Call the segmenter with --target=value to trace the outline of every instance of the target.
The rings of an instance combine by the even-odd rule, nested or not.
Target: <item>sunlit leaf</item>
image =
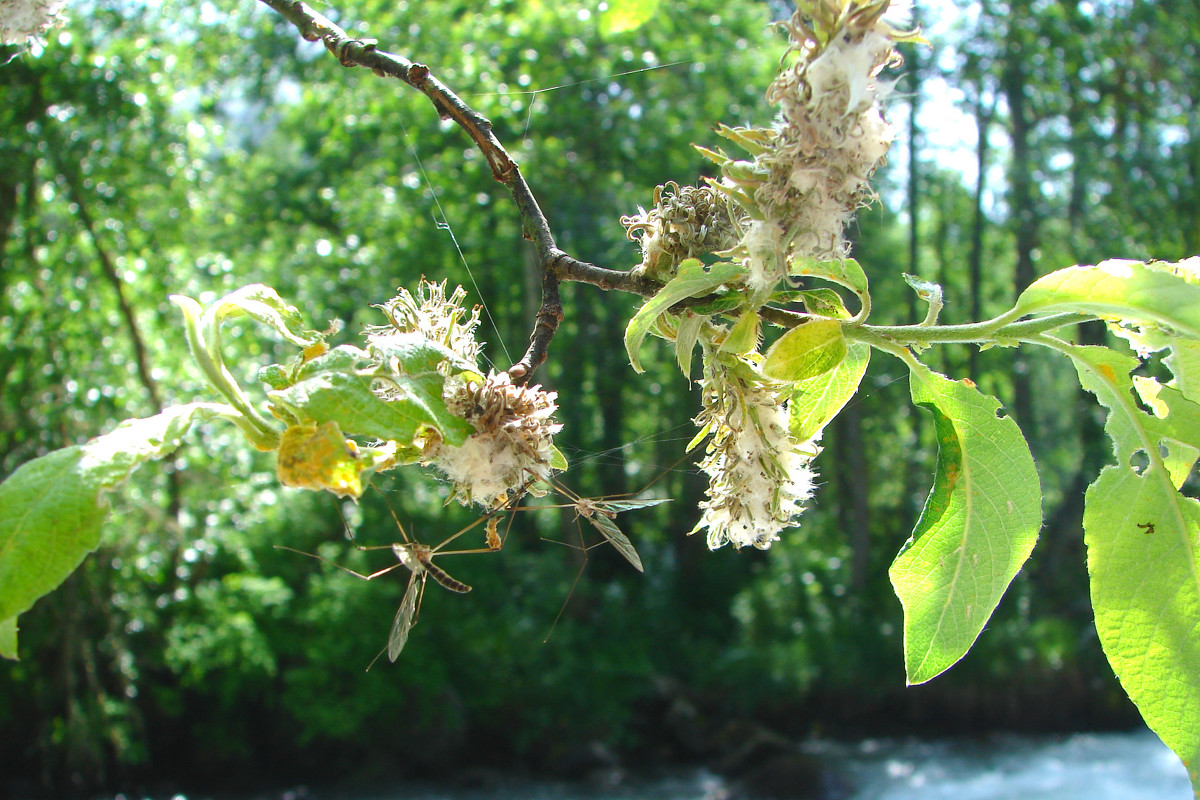
[[[802,442],[811,440],[834,418],[857,391],[870,359],[871,347],[861,343],[855,343],[848,346],[845,358],[833,369],[816,376],[796,382],[793,386],[789,404],[789,433],[795,441]]]
[[[847,349],[841,322],[814,318],[788,331],[775,342],[768,351],[761,368],[764,375],[772,379],[791,382],[804,380],[830,371],[844,359]]]
[[[4,655],[16,654],[16,617],[30,608],[37,599],[57,587],[99,543],[101,525],[110,513],[105,496],[123,485],[134,469],[146,461],[163,458],[177,449],[181,438],[197,419],[237,416],[233,408],[213,403],[196,403],[171,408],[153,417],[126,421],[110,432],[81,445],[61,449],[23,464],[0,485],[0,632],[0,646],[11,638],[12,647],[0,648]]]
[[[1077,266],[1056,271],[1037,280],[1021,293],[1015,308],[1023,313],[1057,313],[1073,311],[1123,319],[1156,323],[1196,340],[1200,338],[1200,286],[1166,269],[1149,267],[1139,262],[1110,260],[1095,266]]]
[[[1102,347],[1066,347],[1084,385],[1109,410],[1105,430],[1113,441],[1117,464],[1106,467],[1086,493],[1084,523],[1093,610],[1102,647],[1120,682],[1150,727],[1182,758],[1195,789],[1200,790],[1200,597],[1200,503],[1178,489],[1193,471],[1200,442],[1200,409],[1172,387],[1137,387],[1155,413],[1150,415],[1137,406],[1130,372],[1138,366],[1137,360]]]
[[[952,381],[915,363],[909,365],[913,401],[933,413],[939,449],[934,484],[914,532],[888,571],[904,610],[904,642],[906,673],[909,684],[923,683],[942,673],[966,654],[1035,545],[1041,521],[1039,478],[1027,445],[1013,419],[996,415],[1000,404],[966,383]]]
[[[607,7],[601,14],[599,20],[600,30],[606,35],[613,35],[635,30],[641,27],[654,17],[658,10],[660,0],[608,0]]]

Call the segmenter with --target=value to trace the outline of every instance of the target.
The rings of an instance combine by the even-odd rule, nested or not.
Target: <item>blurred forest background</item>
[[[566,319],[536,380],[560,393],[567,484],[586,496],[637,490],[651,481],[675,502],[621,517],[647,568],[638,575],[608,547],[579,552],[570,512],[520,513],[503,552],[441,562],[475,591],[459,597],[432,585],[401,661],[363,670],[383,645],[403,589],[403,575],[368,583],[275,546],[284,544],[371,572],[392,556],[351,550],[336,500],[280,488],[269,457],[252,452],[234,428],[213,423],[190,437],[168,468],[144,467],[120,497],[100,551],[22,619],[21,662],[0,664],[0,744],[7,778],[30,788],[91,791],[156,780],[331,778],[390,767],[443,774],[474,767],[556,770],[593,741],[640,762],[711,758],[742,743],[725,723],[747,719],[799,737],[1127,727],[1138,720],[1103,659],[1091,624],[1080,525],[1082,491],[1107,457],[1099,413],[1063,362],[1006,351],[944,350],[930,363],[1001,398],[1030,439],[1045,491],[1042,541],[968,658],[928,686],[904,688],[899,607],[885,573],[920,511],[935,452],[929,423],[911,409],[902,365],[876,357],[860,395],[826,432],[815,508],[769,552],[709,551],[690,531],[704,486],[684,453],[698,401],[665,345],[647,343],[647,376],[634,380],[620,340],[638,298],[566,285]],[[170,293],[209,299],[253,281],[273,285],[317,326],[340,319],[348,342],[382,317],[372,307],[423,276],[463,284],[488,309],[482,336],[499,368],[525,350],[538,288],[510,199],[459,130],[439,122],[424,96],[362,70],[347,70],[266,7],[253,2],[83,0],[68,7],[71,23],[0,70],[0,477],[29,459],[202,394]],[[872,278],[876,323],[916,321],[917,306],[902,271],[945,286],[947,323],[996,315],[1038,274],[1109,257],[1177,259],[1200,252],[1200,7],[1184,0],[1015,0],[919,5],[936,47],[910,51],[889,112],[901,135],[878,185],[883,202],[859,216],[856,255]],[[628,269],[640,258],[618,223],[668,179],[690,184],[710,169],[689,143],[720,144],[711,126],[770,120],[762,94],[777,65],[783,38],[765,25],[787,9],[755,0],[660,0],[650,21],[629,32],[605,32],[598,2],[346,0],[324,14],[430,69],[488,118],[521,165],[565,251],[607,267]],[[384,479],[347,517],[363,543],[386,544],[397,536],[383,496],[415,535],[432,544],[473,519],[415,472]],[[248,322],[225,336],[243,384],[291,351]]]

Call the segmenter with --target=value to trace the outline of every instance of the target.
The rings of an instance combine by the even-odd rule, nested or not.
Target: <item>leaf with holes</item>
[[[1068,347],[1064,349],[1074,363],[1082,383],[1109,411],[1104,428],[1113,441],[1117,463],[1104,468],[1085,496],[1084,528],[1092,604],[1101,645],[1118,679],[1151,729],[1184,761],[1194,788],[1200,797],[1200,613],[1200,503],[1179,489],[1193,472],[1200,447],[1200,408],[1172,386],[1130,376],[1138,361],[1104,347]],[[1152,410],[1151,414],[1140,408],[1134,395]]]

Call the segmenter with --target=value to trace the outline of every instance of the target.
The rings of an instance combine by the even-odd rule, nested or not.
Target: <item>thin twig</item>
[[[467,133],[487,160],[494,178],[508,188],[516,203],[524,237],[534,243],[542,280],[542,298],[528,350],[509,372],[515,382],[521,383],[544,362],[549,344],[563,315],[557,282],[565,277],[551,268],[555,261],[564,256],[557,248],[548,223],[517,165],[493,133],[490,121],[476,112],[432,74],[427,66],[377,49],[375,40],[353,38],[326,17],[299,0],[261,0],[298,28],[303,38],[309,41],[320,41],[345,66],[364,66],[380,76],[397,78],[426,95],[434,106],[440,118],[452,120]]]

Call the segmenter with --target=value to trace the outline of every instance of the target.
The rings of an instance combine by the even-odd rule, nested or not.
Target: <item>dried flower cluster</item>
[[[732,257],[740,258],[748,271],[747,286],[759,304],[784,277],[796,256],[825,260],[848,257],[850,250],[843,231],[857,209],[873,201],[870,176],[883,161],[895,133],[883,114],[881,103],[892,87],[878,77],[881,70],[901,61],[893,46],[897,41],[917,39],[917,33],[899,31],[882,18],[889,0],[805,0],[782,26],[789,32],[792,63],[781,71],[766,93],[767,100],[781,109],[772,128],[722,128],[721,133],[753,153],[753,161],[738,161],[721,154],[713,154],[722,167],[722,180],[709,183],[742,207],[748,217]]]
[[[557,456],[552,437],[563,427],[554,421],[556,393],[543,391],[540,386],[515,386],[507,373],[490,373],[485,377],[476,368],[481,346],[474,336],[479,323],[479,307],[468,313],[460,306],[467,293],[459,286],[447,298],[444,284],[422,281],[415,296],[404,290],[381,307],[391,324],[368,330],[368,340],[379,346],[390,337],[417,335],[445,347],[460,359],[458,364],[443,363],[439,370],[444,376],[441,395],[449,412],[468,421],[475,430],[461,445],[450,445],[434,432],[429,432],[422,443],[421,461],[436,468],[452,482],[452,497],[464,504],[476,503],[490,510],[511,500],[511,493],[527,491],[533,482],[549,480]]]
[[[648,211],[640,207],[636,215],[621,217],[621,223],[626,229],[627,238],[640,243],[643,254],[642,263],[635,269],[664,282],[670,278],[683,260],[730,248],[738,242],[740,233],[735,221],[736,212],[725,195],[709,187],[680,186],[673,181],[655,188],[653,208]]]
[[[721,356],[706,358],[705,376],[702,381],[703,407],[695,422],[702,427],[710,427],[713,433],[700,467],[710,478],[706,501],[701,502],[702,516],[692,533],[708,528],[707,545],[714,550],[729,542],[738,548],[751,545],[764,550],[779,538],[779,532],[794,525],[813,493],[816,475],[809,465],[820,449],[813,443],[796,444],[788,434],[788,412],[779,386],[759,377],[750,363]]]
[[[445,282],[435,283],[421,279],[416,296],[401,288],[396,296],[380,307],[391,325],[368,328],[368,339],[372,341],[398,333],[416,333],[447,348],[471,364],[477,364],[482,344],[475,339],[480,310],[477,305],[469,314],[460,306],[467,294],[459,285],[448,299],[445,294]]]
[[[451,378],[446,381],[444,395],[448,410],[471,423],[476,431],[460,446],[451,446],[440,441],[430,442],[423,459],[453,481],[453,495],[464,505],[474,502],[488,509],[500,507],[510,499],[510,492],[526,490],[533,482],[546,481],[550,478],[556,454],[552,437],[563,427],[554,421],[556,393],[543,391],[540,386],[514,386],[507,373],[490,373],[486,379]]]
[[[25,44],[29,39],[39,37],[66,20],[61,11],[65,5],[65,0],[0,0],[0,44]]]
[[[742,310],[759,308],[791,273],[796,260],[832,261],[850,256],[844,232],[856,210],[875,198],[869,180],[885,157],[894,135],[881,106],[892,85],[879,77],[884,68],[900,63],[896,42],[920,40],[917,31],[900,31],[884,19],[890,0],[799,0],[794,14],[781,24],[791,39],[782,70],[767,91],[767,100],[780,110],[774,125],[767,128],[721,126],[717,131],[750,154],[741,161],[722,152],[699,148],[721,167],[721,179],[706,179],[710,191],[667,184],[656,192],[654,209],[622,220],[629,238],[640,242],[643,253],[642,271],[666,280],[682,259],[712,253],[733,261],[745,271],[744,288]],[[787,391],[757,371],[762,358],[754,350],[742,355],[705,347],[704,407],[696,422],[711,435],[701,467],[711,481],[696,530],[707,529],[710,548],[724,545],[769,547],[783,529],[794,525],[813,492],[815,475],[809,464],[820,450],[814,442],[794,442],[788,431]]]
[[[799,10],[785,25],[799,59],[777,77],[766,93],[768,101],[781,106],[776,147],[758,159],[771,176],[756,195],[768,216],[783,229],[794,228],[796,237],[789,243],[799,254],[823,259],[845,257],[849,253],[843,231],[856,209],[870,203],[875,196],[868,182],[876,167],[882,163],[895,133],[884,117],[880,102],[892,88],[876,78],[884,67],[901,62],[893,47],[894,29],[880,18],[888,3],[857,4],[823,46]],[[804,219],[804,224],[795,225],[796,218]]]

